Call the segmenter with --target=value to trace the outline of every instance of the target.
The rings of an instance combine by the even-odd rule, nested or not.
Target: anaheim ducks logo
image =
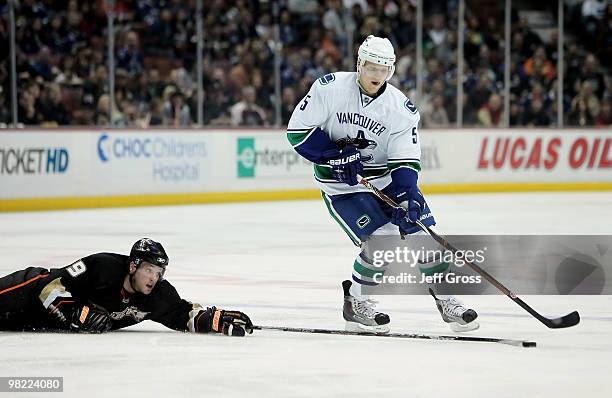
[[[109,315],[114,320],[120,320],[126,317],[129,317],[133,319],[138,322],[142,322],[150,312],[146,312],[138,310],[138,307],[131,306],[126,308],[120,312],[114,312]]]

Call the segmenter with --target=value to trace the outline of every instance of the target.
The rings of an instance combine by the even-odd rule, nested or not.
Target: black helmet
[[[142,238],[133,245],[130,254],[129,259],[134,262],[137,267],[144,261],[160,267],[165,271],[167,264],[168,266],[169,259],[162,245],[158,242],[156,242],[149,238]]]

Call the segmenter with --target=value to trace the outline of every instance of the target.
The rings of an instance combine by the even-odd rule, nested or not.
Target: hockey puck
[[[525,347],[536,347],[536,342],[527,341],[523,341],[525,342],[522,342],[522,346]]]

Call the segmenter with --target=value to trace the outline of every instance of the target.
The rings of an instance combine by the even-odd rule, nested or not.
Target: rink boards
[[[96,130],[46,130],[27,129],[0,131],[0,211],[34,210],[89,207],[96,207],[317,198],[319,194],[313,181],[311,164],[298,156],[290,146],[282,129]],[[569,190],[612,190],[612,131],[608,129],[565,130],[496,130],[474,129],[470,130],[422,130],[420,134],[423,170],[420,179],[423,190],[427,193]]]

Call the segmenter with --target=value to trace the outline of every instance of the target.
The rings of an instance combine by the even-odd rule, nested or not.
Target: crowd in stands
[[[16,11],[17,74],[19,122],[25,125],[87,125],[137,127],[160,126],[191,126],[197,121],[196,0],[116,0],[114,9],[115,37],[114,102],[110,99],[107,36],[107,0],[21,0]],[[423,66],[424,74],[422,98],[416,98],[416,2],[408,0],[279,0],[278,18],[282,45],[281,74],[281,124],[286,124],[294,108],[317,77],[329,72],[354,69],[356,49],[369,33],[390,38],[396,49],[396,73],[391,82],[416,101],[424,127],[453,127],[456,121],[457,53],[457,0],[424,0]],[[203,125],[230,126],[267,126],[275,124],[274,20],[272,1],[242,0],[207,0],[203,2],[204,62],[202,73],[204,93]],[[571,0],[566,6],[564,95],[562,99],[566,126],[603,126],[612,124],[612,79],[610,71],[612,44],[612,3],[608,0]],[[464,93],[463,126],[504,126],[504,33],[503,1],[466,1],[463,89]],[[526,18],[512,10],[510,126],[555,126],[556,122],[558,72],[556,29],[545,38],[532,29]],[[11,124],[8,5],[4,2],[0,24],[0,124]],[[113,119],[109,120],[111,102]]]

